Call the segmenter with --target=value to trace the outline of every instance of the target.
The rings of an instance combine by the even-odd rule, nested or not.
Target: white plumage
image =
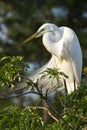
[[[48,52],[52,54],[52,56],[49,62],[41,68],[37,70],[28,77],[34,82],[36,82],[38,78],[40,79],[41,75],[42,77],[41,72],[42,72],[48,68],[58,68],[59,70],[60,71],[65,73],[68,77],[68,78],[63,77],[65,76],[61,76],[62,87],[64,90],[66,84],[68,94],[72,93],[80,84],[82,71],[82,53],[79,41],[74,31],[71,29],[67,27],[57,27],[56,25],[49,23],[45,23],[47,24],[43,24],[33,36],[29,38],[25,41],[23,42],[25,43],[30,40],[37,37],[43,36],[42,42],[43,40],[43,45],[44,45]],[[51,84],[52,79],[49,79],[48,76],[44,78],[43,77],[40,81],[39,79],[39,86],[41,86],[43,87],[43,91],[49,88],[52,89],[52,85],[55,89],[58,85],[56,80],[53,81],[53,84]]]

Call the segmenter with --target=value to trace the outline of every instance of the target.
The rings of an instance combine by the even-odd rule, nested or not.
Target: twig
[[[58,116],[63,122],[73,130],[74,130],[74,128],[71,123],[67,122],[55,109],[50,105],[48,101],[46,101],[47,104],[50,110]]]
[[[58,122],[58,120],[47,108],[39,106],[33,107],[35,106],[28,106],[28,108],[39,109],[41,109],[47,111],[49,116],[57,122]]]
[[[43,95],[41,93],[34,91],[30,91],[28,92],[27,92],[19,94],[12,96],[6,96],[0,95],[0,98],[3,99],[7,99],[19,97],[27,94],[36,94],[40,96],[41,95]]]
[[[58,100],[59,98],[60,103],[63,108],[67,108],[66,107],[62,100],[61,99],[59,94],[57,94]]]

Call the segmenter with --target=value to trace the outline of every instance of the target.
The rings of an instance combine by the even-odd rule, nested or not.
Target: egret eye
[[[39,33],[39,34],[44,31],[45,31],[45,28],[41,29],[36,32]]]

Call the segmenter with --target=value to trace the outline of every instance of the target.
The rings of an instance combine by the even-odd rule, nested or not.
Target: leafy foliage
[[[45,124],[45,123],[42,118],[43,118],[38,110],[38,107],[27,107],[23,109],[18,107],[19,106],[10,106],[6,108],[0,112],[0,129],[3,130],[25,130],[47,130],[72,130],[72,129],[76,130],[80,130],[84,129],[85,126],[86,128],[87,120],[87,85],[83,84],[77,91],[72,93],[72,94],[64,96],[58,96],[55,101],[56,107],[55,109],[58,111],[62,118],[61,118],[57,115],[56,115],[56,119],[58,119],[58,123],[57,120],[54,120],[54,122],[50,124]],[[1,87],[5,87],[4,86],[8,87],[12,84],[13,84],[16,79],[18,76],[20,77],[21,70],[24,64],[24,62],[22,62],[23,58],[23,57],[18,56],[16,57],[3,57],[0,62],[1,62],[0,69],[0,74],[1,72],[0,79],[0,83]],[[60,75],[64,76],[67,78],[68,78],[66,75],[61,72],[57,72],[59,71],[55,69],[56,68],[52,69],[48,68],[47,70],[43,72],[43,75],[49,75],[49,77],[56,78],[58,79]],[[41,98],[48,101],[46,98],[47,98],[47,94],[45,99],[43,96],[44,95],[42,95]],[[34,85],[37,83],[33,83],[33,82],[29,85]],[[55,112],[55,111],[54,110],[53,115],[57,114]],[[58,110],[58,108],[63,108],[60,110]],[[37,89],[39,93],[39,89],[37,87]],[[71,127],[68,125],[69,124],[73,127]],[[43,94],[41,92],[40,90],[40,94]],[[53,107],[54,109],[54,104]],[[50,109],[49,110],[51,113]],[[67,121],[68,123],[67,125]]]
[[[46,70],[41,73],[43,74],[42,77],[48,75],[49,75],[49,78],[51,78],[55,79],[53,78],[60,79],[60,76],[62,76],[66,78],[68,78],[68,76],[64,74],[64,73],[59,71],[59,70],[55,68],[51,69],[52,68],[47,68]]]
[[[25,63],[23,61],[23,57],[19,56],[15,57],[16,56],[10,57],[12,56],[6,56],[0,59],[0,87],[12,87],[10,86],[15,85],[16,78],[20,78],[20,74],[22,73],[22,69],[24,65],[25,67]]]
[[[59,120],[58,122],[54,122],[50,124],[46,124],[45,126],[45,123],[42,118],[41,115],[38,114],[38,109],[31,107],[27,107],[23,109],[22,109],[17,106],[11,106],[7,108],[1,112],[0,113],[0,129],[5,130],[10,130],[8,129],[17,130],[35,130],[43,130],[71,130],[71,128],[60,119]],[[74,130],[81,130],[86,126],[87,122],[87,88],[86,86],[84,87],[80,87],[79,90],[78,90],[70,95],[69,95],[65,98],[66,97],[61,97],[62,102],[64,102],[66,101],[65,107],[62,111],[61,114],[63,118],[71,124],[72,124]]]
[[[56,108],[54,109],[63,108],[59,112],[62,117],[63,118],[59,118],[57,114],[56,117],[58,118],[58,122],[54,121],[53,123],[49,124],[45,124],[45,122],[43,120],[41,114],[40,116],[40,111],[38,114],[38,109],[33,107],[27,107],[23,109],[18,107],[19,106],[11,106],[6,108],[2,111],[0,113],[0,129],[5,130],[27,130],[49,130],[71,130],[72,128],[76,130],[81,130],[86,126],[87,122],[87,87],[84,83],[78,90],[70,95],[62,96],[58,96],[55,101],[56,103]],[[14,57],[6,56],[8,57],[3,57],[0,61],[1,62],[0,69],[0,83],[1,87],[8,87],[12,84],[14,84],[14,82],[19,75],[20,78],[20,74],[23,66],[25,65],[23,61],[23,57],[17,56],[18,57]],[[47,70],[43,72],[43,76],[48,75],[49,75],[49,77],[58,79],[60,76],[60,75],[65,77],[68,78],[66,75],[54,68],[55,69],[52,69],[48,68]],[[40,96],[43,100],[47,99],[42,96]],[[32,82],[30,85],[34,85],[36,84]],[[71,129],[67,122],[68,122],[72,127]],[[37,89],[39,93],[39,89],[37,87]],[[53,114],[55,115],[55,110]],[[40,90],[40,94],[42,94],[41,92]]]
[[[87,86],[83,86],[81,87],[80,87],[78,91],[75,92],[71,95],[67,96],[66,101],[67,101],[66,104],[66,108],[64,109],[64,113],[65,119],[66,119],[71,122],[72,122],[72,123],[77,130],[80,129],[84,128],[84,127],[87,123]]]
[[[29,129],[33,130],[37,130],[37,129],[39,130],[43,128],[44,123],[42,119],[38,114],[38,111],[35,109],[30,108],[26,107],[25,109],[21,109],[17,106],[11,106],[7,108],[2,112],[0,114],[0,129],[5,130],[31,130]]]

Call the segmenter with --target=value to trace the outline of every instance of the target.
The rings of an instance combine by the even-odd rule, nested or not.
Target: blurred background
[[[42,44],[42,42],[41,38],[36,39],[28,43],[24,46],[23,47],[22,43],[27,37],[32,35],[41,25],[47,22],[53,23],[59,26],[67,26],[73,29],[76,33],[78,37],[81,44],[82,49],[83,53],[84,62],[84,66],[86,66],[87,62],[87,54],[86,56],[87,50],[87,1],[85,0],[59,0],[58,1],[54,0],[48,0],[50,1],[44,0],[18,0],[1,0],[0,3],[0,56],[7,55],[16,55],[14,56],[20,55],[24,56],[25,61],[26,61],[30,62],[30,66],[33,68],[43,64],[50,58],[50,55],[46,50]]]
[[[51,55],[47,52],[42,43],[42,42],[41,38],[40,38],[33,40],[25,45],[22,45],[22,43],[26,38],[30,36],[35,32],[36,32],[39,27],[43,24],[48,22],[53,23],[60,27],[61,26],[67,26],[73,29],[76,33],[79,39],[81,46],[83,54],[83,66],[87,66],[87,0],[61,0],[20,0],[0,0],[0,57],[7,55],[12,56],[16,56],[20,55],[23,56],[25,61],[28,62],[32,70],[39,67],[47,62]],[[23,102],[21,97],[19,101]],[[3,102],[4,104],[6,103],[4,102]],[[8,101],[7,104],[9,104]],[[1,103],[2,105],[2,100]]]

